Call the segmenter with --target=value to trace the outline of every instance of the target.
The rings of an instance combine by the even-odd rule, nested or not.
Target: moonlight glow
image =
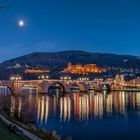
[[[26,24],[25,23],[23,20],[19,20],[18,23],[19,26],[22,27]]]

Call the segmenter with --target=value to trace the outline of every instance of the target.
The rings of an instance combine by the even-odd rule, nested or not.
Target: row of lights
[[[22,77],[19,75],[14,75],[10,77],[10,80],[13,81],[22,80]]]
[[[71,80],[71,77],[69,76],[63,76],[59,78],[62,80]]]
[[[15,80],[22,80],[22,77],[19,75],[14,75],[10,77],[10,80],[14,81]],[[39,78],[38,79],[42,80],[49,79],[49,76],[47,75],[41,75],[37,77]],[[63,80],[71,80],[71,77],[69,76],[61,76],[60,79]],[[83,78],[79,78],[76,80],[83,81],[89,81],[89,78],[87,77],[81,77]]]
[[[76,80],[80,81],[87,81],[91,80],[87,77],[81,77]],[[62,80],[71,80],[71,77],[69,76],[63,76],[59,78]]]
[[[22,77],[19,75],[12,75],[10,78],[11,82],[12,81],[22,80]],[[38,76],[38,79],[42,80],[41,79],[43,80],[44,79],[49,79],[49,76],[47,75],[40,75],[42,76]]]
[[[37,77],[39,78],[38,79],[42,80],[49,79],[49,76],[47,75],[42,75]]]
[[[83,81],[89,81],[89,78],[87,77],[81,77],[83,78],[79,78],[76,80]]]

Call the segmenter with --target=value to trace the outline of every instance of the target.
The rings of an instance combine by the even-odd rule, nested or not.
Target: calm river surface
[[[34,123],[36,127],[49,131],[55,130],[59,134],[63,136],[72,136],[73,140],[88,140],[109,139],[136,139],[140,140],[140,93],[134,93],[116,92],[107,94],[103,93],[72,93],[58,98],[55,96],[39,95],[29,92],[25,93],[21,96],[14,96],[10,94],[5,92],[0,92],[0,105],[2,109],[9,112],[9,115],[21,121],[28,123]]]

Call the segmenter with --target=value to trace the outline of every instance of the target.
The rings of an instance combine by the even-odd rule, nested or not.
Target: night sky
[[[0,62],[19,56],[33,52],[51,51],[72,50],[82,50],[96,52],[124,54],[136,55],[140,55],[140,0],[13,0],[8,8],[0,10]],[[25,25],[19,26],[19,21],[23,20]]]

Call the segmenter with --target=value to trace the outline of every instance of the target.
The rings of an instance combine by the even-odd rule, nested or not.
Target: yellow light
[[[9,78],[12,80],[14,80],[14,77]]]
[[[21,77],[19,77],[19,80],[21,80]]]
[[[42,77],[43,80],[45,78],[43,74]]]

